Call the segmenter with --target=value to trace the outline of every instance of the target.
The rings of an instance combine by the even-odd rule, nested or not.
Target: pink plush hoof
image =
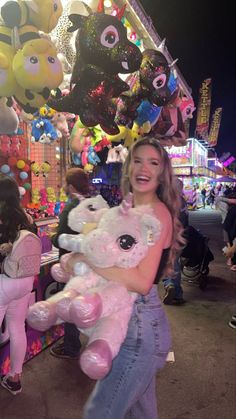
[[[51,274],[54,280],[61,283],[66,283],[70,279],[70,275],[69,273],[64,271],[61,266],[60,263],[56,263],[58,264],[54,264],[51,268]]]
[[[83,296],[79,296],[74,299],[70,306],[70,317],[73,323],[75,323],[77,327],[84,328],[92,327],[100,317],[102,310],[102,302],[100,296],[95,293],[93,294],[86,294]]]
[[[56,307],[56,311],[59,317],[63,320],[67,322],[71,322],[70,308],[71,302],[72,302],[74,298],[78,296],[78,294],[75,290],[71,289],[70,290],[64,291],[63,292],[63,297],[57,302]]]
[[[92,379],[99,380],[103,378],[107,375],[111,368],[112,362],[112,356],[110,348],[107,342],[101,339],[91,342],[87,347],[82,353],[80,357],[80,365],[83,372]]]
[[[55,305],[53,305],[50,303],[46,301],[40,301],[30,306],[28,311],[27,318],[27,323],[33,328],[40,331],[44,331],[48,329],[53,325],[56,323],[58,317],[55,309]]]
[[[60,258],[60,264],[62,269],[65,270],[67,263],[68,259],[71,257],[71,253],[67,253],[63,255]]]

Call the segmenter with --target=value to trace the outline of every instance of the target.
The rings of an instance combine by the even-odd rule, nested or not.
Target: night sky
[[[219,157],[224,152],[228,151],[236,156],[236,85],[236,68],[235,64],[236,46],[236,31],[235,6],[234,0],[225,0],[218,5],[212,0],[140,0],[146,12],[150,16],[159,36],[166,39],[166,45],[173,58],[180,59],[177,64],[188,84],[192,89],[192,94],[196,106],[198,101],[199,88],[203,80],[208,77],[212,78],[212,96],[211,113],[218,107],[223,107],[223,112],[218,140],[218,144],[215,148]],[[194,135],[196,115],[195,111],[195,118],[191,121],[190,134]]]

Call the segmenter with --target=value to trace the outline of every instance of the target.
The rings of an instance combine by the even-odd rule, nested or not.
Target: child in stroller
[[[190,283],[197,283],[201,289],[205,289],[207,285],[208,279],[207,277],[209,272],[209,263],[214,260],[214,257],[208,246],[209,239],[205,236],[198,230],[193,227],[194,226],[190,226],[186,229],[186,233],[187,245],[183,250],[180,257],[181,269],[186,281]]]

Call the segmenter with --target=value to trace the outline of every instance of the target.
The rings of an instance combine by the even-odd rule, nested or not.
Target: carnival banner
[[[199,91],[199,99],[197,112],[196,133],[196,137],[198,137],[205,140],[206,142],[208,139],[208,133],[210,114],[211,100],[212,80],[213,79],[209,78],[203,81]]]
[[[211,121],[210,129],[208,138],[208,142],[210,146],[216,146],[218,138],[221,120],[222,114],[222,108],[220,107],[218,108],[216,108],[212,116]]]

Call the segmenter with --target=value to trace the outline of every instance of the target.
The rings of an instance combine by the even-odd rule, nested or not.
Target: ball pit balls
[[[23,186],[24,189],[26,190],[30,190],[31,188],[31,184],[29,183],[25,183]]]
[[[16,164],[16,167],[19,169],[23,169],[25,166],[25,162],[22,160],[18,160]]]
[[[20,179],[24,180],[28,178],[28,174],[24,171],[22,171],[19,175]]]
[[[6,174],[10,172],[10,166],[7,164],[3,164],[0,169],[0,171],[4,174]]]
[[[26,192],[25,188],[20,186],[19,185],[19,190],[20,196],[24,196]]]
[[[16,158],[12,156],[13,157],[9,157],[8,159],[8,163],[10,167],[16,166],[17,160],[17,158]]]
[[[11,171],[8,173],[8,176],[13,177],[15,177],[15,173]]]

